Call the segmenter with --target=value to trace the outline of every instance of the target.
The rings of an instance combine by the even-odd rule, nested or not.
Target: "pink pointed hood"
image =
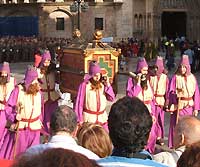
[[[148,65],[144,57],[142,57],[138,58],[138,60],[136,69],[136,73],[140,73],[142,69],[142,68],[147,67],[148,69]]]
[[[3,63],[0,67],[0,72],[5,71],[8,75],[8,81],[10,81],[10,70],[9,63],[7,62],[3,62]]]
[[[155,63],[156,67],[157,65],[158,70],[157,71],[157,75],[161,75],[164,71],[164,67],[163,58],[159,56],[158,55]]]
[[[187,69],[186,73],[188,76],[191,72],[191,70],[189,60],[188,55],[182,55],[182,57],[180,61],[180,64],[178,65],[184,65],[186,68]]]

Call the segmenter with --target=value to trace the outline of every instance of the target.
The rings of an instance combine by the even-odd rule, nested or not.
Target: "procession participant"
[[[51,63],[51,56],[49,51],[48,50],[44,50],[44,51],[42,54],[41,59],[36,58],[35,66],[39,65],[38,66],[39,74],[39,78],[41,90],[44,96],[44,124],[45,130],[48,134],[49,132],[49,128],[50,118],[52,114],[52,113],[56,108],[58,105],[58,99],[60,98],[59,94],[55,91],[56,77],[56,68],[54,63]]]
[[[107,122],[108,116],[106,111],[106,107],[107,101],[114,101],[115,99],[115,95],[112,87],[109,81],[109,77],[103,77],[101,73],[101,69],[99,65],[96,61],[91,61],[89,65],[89,74],[85,76],[84,80],[80,85],[78,91],[78,93],[75,106],[75,111],[77,115],[79,123],[88,122],[96,123],[102,125],[106,130],[107,128]]]
[[[146,149],[151,153],[153,153],[155,149],[156,139],[156,128],[155,106],[154,96],[152,88],[151,88],[149,80],[147,74],[148,76],[148,65],[145,59],[146,58],[140,57],[138,60],[136,70],[136,74],[128,78],[126,89],[126,92],[127,96],[132,97],[138,97],[147,107],[152,116],[153,122],[153,123],[150,135]]]
[[[161,57],[157,57],[154,67],[154,74],[150,76],[150,84],[152,88],[154,93],[155,105],[156,122],[157,132],[157,143],[161,145],[164,145],[163,138],[164,140],[164,113],[165,113],[163,109],[165,106],[165,101],[167,93],[168,87],[168,83],[169,83],[167,75],[164,72],[163,58]]]
[[[199,99],[200,101],[199,94],[199,90],[197,81],[195,77],[191,72],[190,67],[189,60],[187,55],[183,55],[178,69],[177,71],[172,78],[170,82],[168,95],[169,103],[168,108],[171,113],[170,120],[169,136],[168,141],[168,145],[170,148],[174,146],[173,139],[175,125],[177,124],[179,116],[180,117],[186,115],[192,115],[197,116],[199,108]]]
[[[12,90],[14,89],[16,82],[15,78],[11,76],[10,75],[10,70],[9,63],[5,62],[0,66],[0,147],[1,147],[4,136],[7,130],[5,127],[6,123],[5,106],[8,99],[10,95]]]
[[[42,127],[42,120],[43,102],[38,81],[38,76],[37,71],[35,67],[29,66],[27,69],[23,83],[21,83],[15,87],[11,94],[9,98],[5,109],[6,113],[7,123],[7,128],[9,128],[5,136],[2,147],[0,149],[0,158],[7,159],[12,159],[16,156],[23,152],[29,147],[40,143],[40,134]]]

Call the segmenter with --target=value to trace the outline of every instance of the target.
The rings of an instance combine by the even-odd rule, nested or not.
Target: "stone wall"
[[[178,1],[174,0],[173,2],[168,0],[134,0],[112,1],[108,1],[98,2],[89,2],[89,8],[87,12],[80,12],[80,28],[84,38],[88,40],[92,40],[92,35],[95,30],[95,17],[103,18],[103,32],[105,37],[112,36],[119,39],[122,38],[126,38],[134,36],[138,38],[142,38],[146,37],[155,41],[161,36],[161,18],[162,12],[167,10],[172,11],[176,11],[183,10],[187,12],[187,36],[193,40],[200,39],[200,34],[199,30],[200,26],[200,14],[195,7],[195,1],[191,1],[193,2],[191,6],[186,5],[186,1],[182,1],[181,5],[177,5]],[[60,37],[71,38],[73,29],[77,27],[77,13],[70,13],[70,4],[74,1],[70,0],[65,2],[57,3],[50,2],[42,3],[12,4],[8,4],[0,5],[0,17],[15,16],[39,16],[39,35],[45,37]],[[60,30],[58,32],[56,29],[56,18],[58,18],[61,17],[65,19],[65,31]]]

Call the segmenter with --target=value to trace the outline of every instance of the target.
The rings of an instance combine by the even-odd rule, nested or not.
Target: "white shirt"
[[[162,163],[171,167],[175,167],[177,166],[177,162],[181,155],[184,151],[185,150],[185,146],[181,146],[183,147],[180,147],[172,152],[163,152],[153,155],[153,159],[158,162]]]
[[[96,154],[89,150],[78,145],[74,139],[70,136],[58,135],[54,135],[56,136],[52,136],[49,142],[45,144],[41,144],[34,146],[31,147],[27,149],[25,153],[31,155],[39,154],[40,153],[47,149],[54,148],[62,148],[72,150],[72,151],[80,153],[84,155],[90,159],[94,159],[95,160],[99,159],[99,158]]]

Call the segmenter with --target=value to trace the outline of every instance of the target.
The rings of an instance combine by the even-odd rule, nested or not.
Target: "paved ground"
[[[30,62],[25,62],[21,63],[10,63],[11,71],[16,78],[18,83],[24,78],[24,74],[27,66],[29,64],[34,64]],[[128,76],[124,75],[119,75],[118,80],[118,90],[117,99],[121,98],[121,97],[125,96],[126,83],[127,81]],[[171,114],[167,113],[165,115],[165,141],[167,141],[168,132],[169,126],[169,119],[170,115]],[[129,67],[129,71],[134,71],[136,67],[136,64],[137,58],[131,58],[130,60]],[[200,83],[200,72],[198,72],[194,74],[197,78],[199,85]],[[174,72],[176,68],[173,69],[173,70],[169,72],[169,76],[171,76]],[[109,112],[110,107],[112,104],[113,103],[108,103],[108,105],[107,107]],[[176,59],[177,64],[180,58],[178,55],[176,58]]]

